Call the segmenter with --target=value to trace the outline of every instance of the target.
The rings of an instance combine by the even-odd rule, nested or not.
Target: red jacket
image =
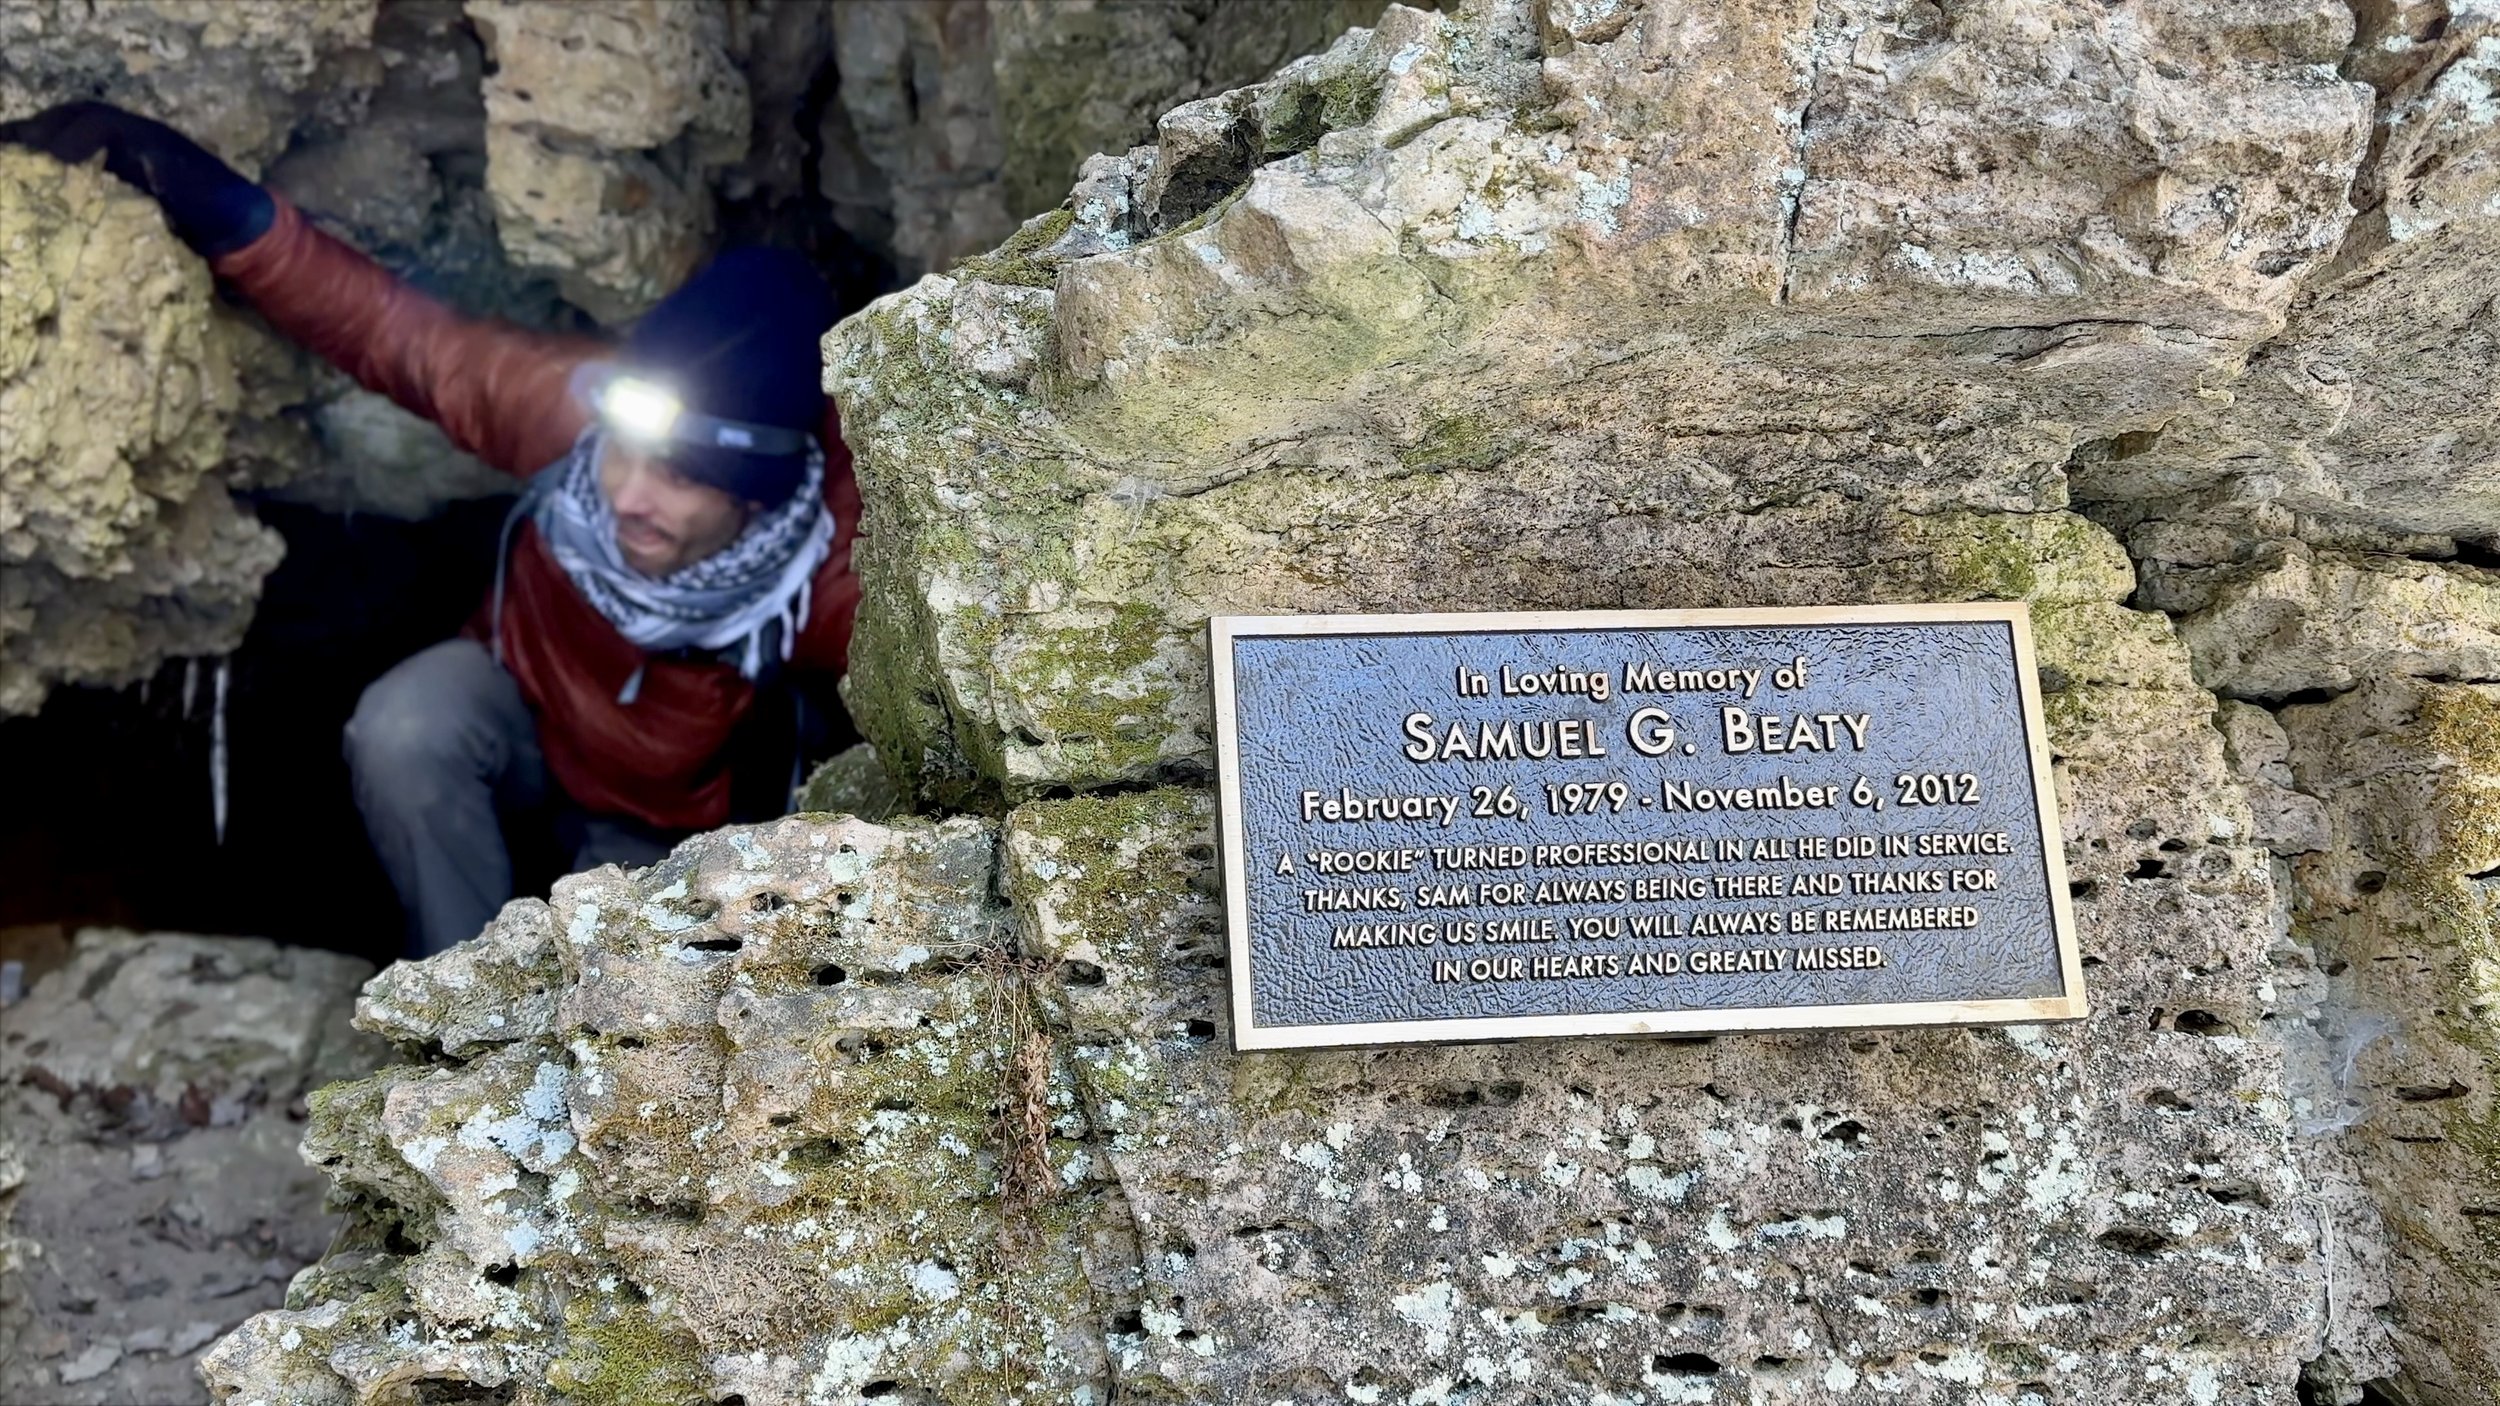
[[[599,341],[536,334],[504,324],[466,319],[392,277],[367,257],[314,228],[282,198],[273,225],[262,237],[212,263],[277,328],[371,389],[439,425],[456,445],[504,471],[524,478],[564,457],[589,418],[567,389],[575,366],[608,350]],[[553,778],[568,796],[591,813],[629,815],[666,829],[705,829],[727,822],[730,802],[727,743],[754,703],[755,688],[730,665],[649,656],[623,637],[574,587],[526,522],[515,536],[506,581],[502,628],[503,660],[538,718],[540,742]],[[859,514],[858,491],[830,402],[822,436],[827,462],[825,497],[836,516],[834,548],[813,582],[811,615],[796,642],[792,668],[838,673],[844,664],[860,589],[849,562]],[[637,666],[647,666],[638,699],[626,706],[616,696]],[[490,608],[482,605],[467,633],[487,638]]]

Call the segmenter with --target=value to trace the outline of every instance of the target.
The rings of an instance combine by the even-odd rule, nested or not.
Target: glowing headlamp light
[[[649,442],[665,441],[681,416],[684,408],[676,395],[656,383],[629,376],[621,376],[609,382],[599,399],[598,409],[603,420],[617,432],[629,438]]]
[[[621,437],[647,445],[670,443],[702,448],[730,449],[758,455],[785,455],[803,452],[810,441],[808,434],[783,427],[718,418],[686,408],[676,393],[660,382],[631,374],[606,363],[587,363],[577,369],[572,384],[575,396],[595,410],[602,422]]]

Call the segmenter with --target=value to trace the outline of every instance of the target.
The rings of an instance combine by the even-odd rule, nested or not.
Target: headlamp
[[[651,446],[670,444],[709,449],[727,449],[765,457],[803,453],[810,439],[806,433],[788,428],[713,417],[685,407],[677,393],[659,381],[635,375],[607,363],[588,363],[576,370],[572,388],[610,430],[628,440]]]
[[[684,410],[677,396],[658,384],[631,376],[618,376],[606,385],[596,404],[601,417],[614,430],[627,438],[649,442],[667,439]]]

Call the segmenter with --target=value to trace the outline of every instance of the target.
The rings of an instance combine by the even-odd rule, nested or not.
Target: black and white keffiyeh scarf
[[[647,577],[626,563],[617,542],[614,512],[599,484],[600,427],[593,425],[578,438],[568,457],[531,478],[515,514],[525,511],[569,580],[627,639],[649,652],[694,649],[733,653],[743,675],[758,678],[768,658],[789,659],[811,609],[811,579],[830,552],[835,530],[834,517],[824,500],[825,461],[821,448],[810,442],[804,479],[788,500],[756,516],[730,546],[661,578]],[[639,669],[621,698],[630,703],[640,681]]]

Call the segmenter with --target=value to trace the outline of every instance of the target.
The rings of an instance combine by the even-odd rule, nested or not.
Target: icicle
[[[187,719],[192,711],[197,686],[197,658],[186,659],[181,698],[181,717]]]
[[[213,818],[217,845],[222,846],[228,814],[227,737],[226,709],[229,678],[229,660],[221,657],[217,663],[214,676],[211,730],[210,764]]]

